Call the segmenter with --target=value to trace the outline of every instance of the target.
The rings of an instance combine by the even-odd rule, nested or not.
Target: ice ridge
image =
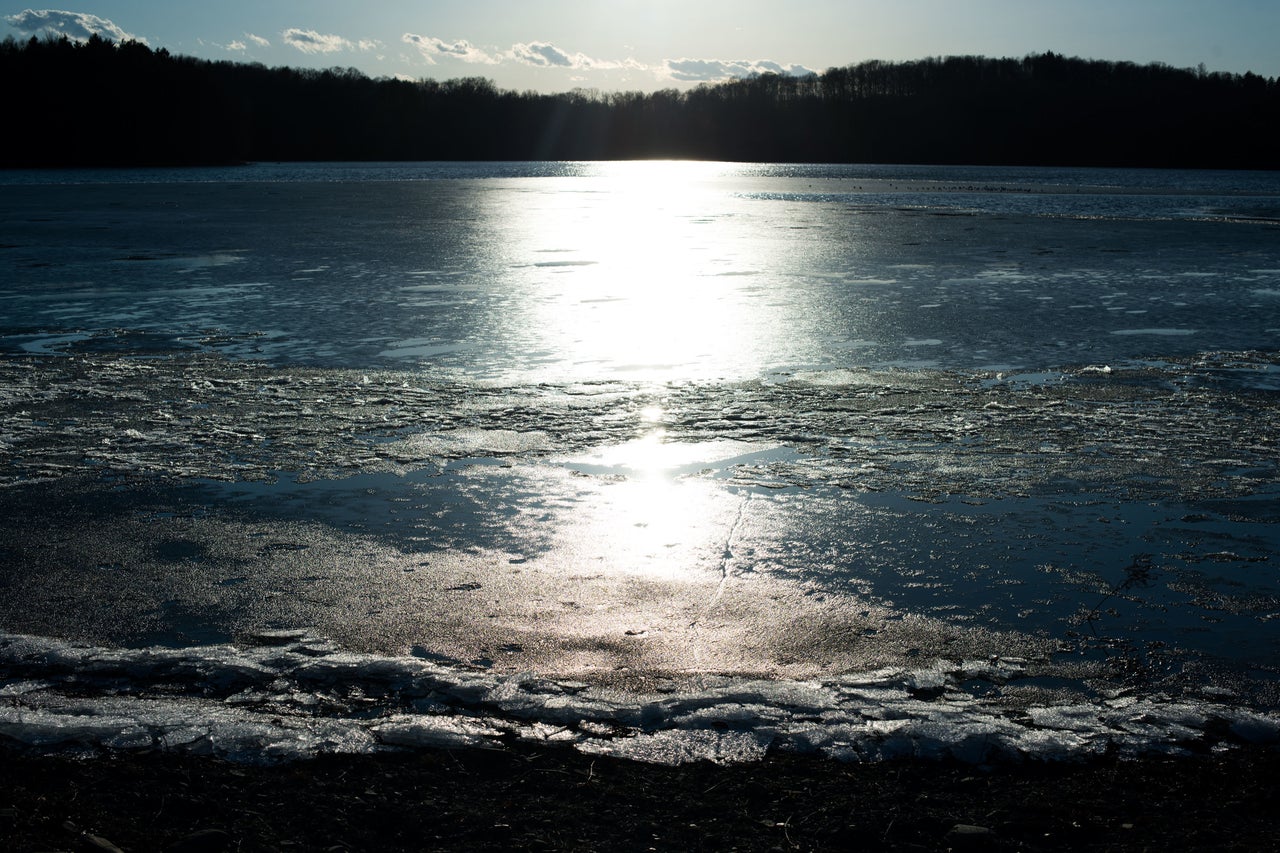
[[[255,763],[303,759],[324,753],[368,753],[392,749],[494,745],[516,741],[559,742],[585,752],[667,764],[704,760],[726,763],[758,760],[771,750],[820,754],[840,761],[873,761],[894,758],[952,759],[969,762],[1081,759],[1101,755],[1178,754],[1248,744],[1280,744],[1280,714],[1216,702],[1136,695],[1015,707],[988,702],[964,685],[1017,681],[1025,666],[1018,660],[940,661],[914,670],[890,668],[825,680],[801,682],[707,677],[702,688],[647,694],[524,673],[509,675],[450,668],[424,659],[351,653],[302,635],[278,645],[118,649],[25,635],[0,635],[0,737],[34,751],[166,750]]]

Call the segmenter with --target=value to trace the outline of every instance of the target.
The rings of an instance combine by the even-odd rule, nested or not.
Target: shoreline
[[[1274,843],[1280,824],[1273,807],[1280,771],[1280,750],[1241,748],[1208,755],[984,766],[917,760],[848,764],[810,756],[774,754],[757,763],[730,765],[698,763],[675,767],[586,755],[564,747],[519,743],[502,749],[422,750],[359,756],[333,755],[267,767],[156,752],[101,754],[91,758],[33,754],[0,746],[0,846],[10,850],[535,850],[877,850],[1262,850]]]

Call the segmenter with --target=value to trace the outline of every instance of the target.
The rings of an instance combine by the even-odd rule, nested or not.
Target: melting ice
[[[547,168],[257,167],[198,185],[152,174],[143,182],[5,188],[0,333],[0,733],[33,749],[170,749],[251,760],[531,739],[650,761],[753,761],[771,750],[814,752],[849,761],[908,755],[990,761],[1212,749],[1277,740],[1280,702],[1280,590],[1275,579],[1280,258],[1273,232],[1280,191],[1268,176],[902,169],[566,164]],[[175,195],[200,213],[201,228],[172,212]]]

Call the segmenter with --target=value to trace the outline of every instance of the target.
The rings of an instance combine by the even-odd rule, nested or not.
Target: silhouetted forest
[[[273,160],[495,160],[689,158],[746,161],[1158,166],[1163,167],[1280,168],[1280,81],[1255,75],[1078,59],[1047,53],[1020,58],[948,57],[906,62],[869,61],[803,77],[766,75],[676,91],[606,93],[580,90],[555,95],[499,90],[489,79],[421,80],[372,79],[354,69],[309,70],[194,59],[134,42],[115,43],[96,37],[83,43],[51,38],[0,42],[0,76],[6,96],[7,129],[0,135],[0,166],[202,164]]]

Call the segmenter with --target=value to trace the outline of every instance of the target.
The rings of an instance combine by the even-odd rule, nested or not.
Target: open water
[[[817,751],[845,761],[909,755],[982,761],[1221,749],[1280,739],[1280,486],[1280,175],[1270,173],[643,163],[263,164],[221,169],[0,174],[0,734],[39,750],[170,749],[250,760],[528,739],[653,761],[753,760],[772,750]]]

